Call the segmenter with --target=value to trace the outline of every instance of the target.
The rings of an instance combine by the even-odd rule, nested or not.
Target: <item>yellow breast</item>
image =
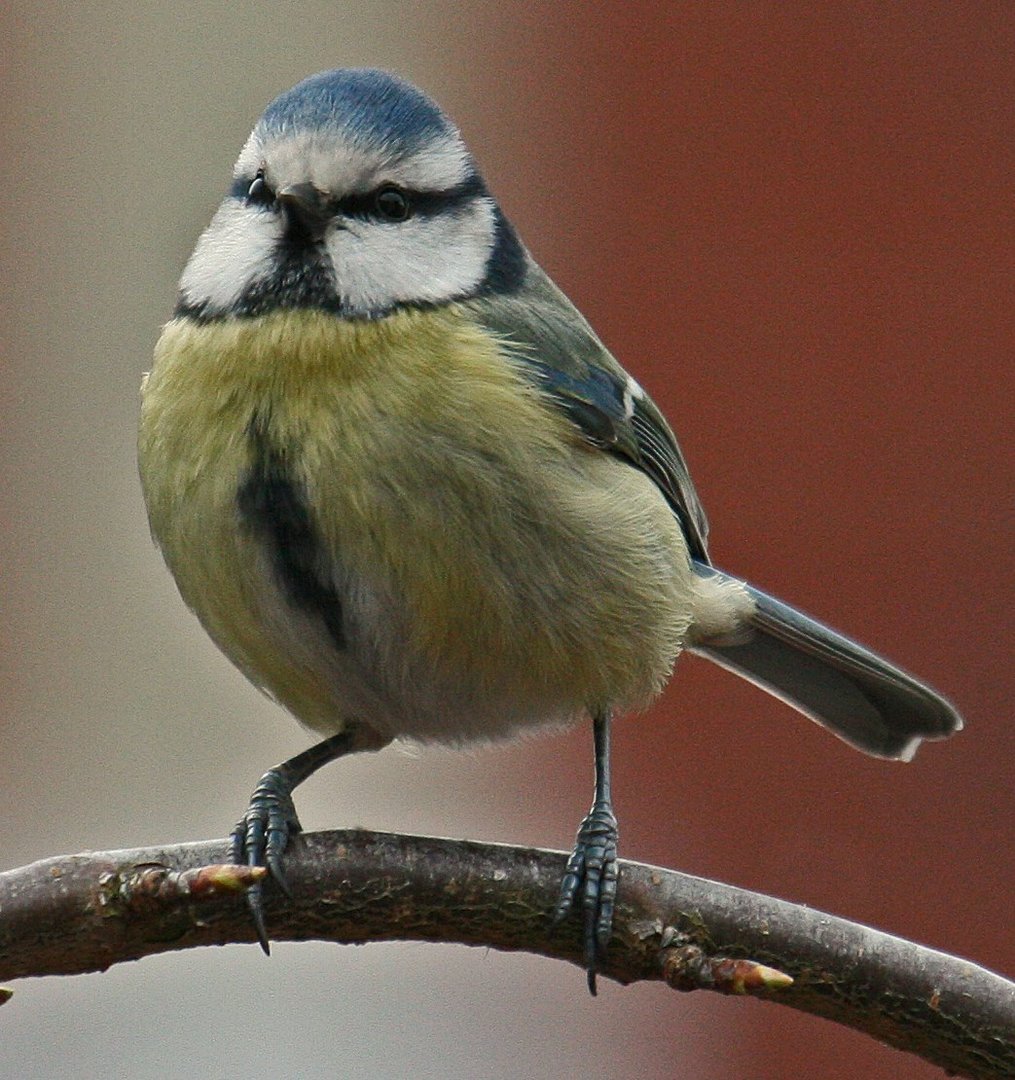
[[[664,682],[688,622],[686,552],[677,526],[659,493],[641,473],[583,445],[569,425],[524,382],[506,351],[453,306],[432,312],[403,312],[376,322],[351,322],[317,312],[292,312],[202,324],[180,318],[166,326],[144,389],[139,447],[142,477],[152,528],[184,597],[225,652],[253,679],[314,728],[336,730],[353,709],[386,734],[456,739],[538,722],[560,722],[593,705],[640,705]],[[240,497],[267,448],[299,499],[311,539],[305,547],[291,531],[256,528]],[[340,626],[327,633],[321,611],[332,597]],[[302,574],[317,582],[306,594],[281,579]],[[288,544],[301,549],[288,557],[273,549]]]

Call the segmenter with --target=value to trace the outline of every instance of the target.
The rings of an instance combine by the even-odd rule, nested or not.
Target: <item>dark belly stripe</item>
[[[321,619],[336,647],[345,648],[341,600],[332,585],[322,578],[323,548],[311,518],[301,486],[292,478],[284,452],[272,443],[266,422],[256,413],[247,428],[252,454],[249,472],[237,492],[237,504],[241,521],[267,548],[278,581],[289,604]]]

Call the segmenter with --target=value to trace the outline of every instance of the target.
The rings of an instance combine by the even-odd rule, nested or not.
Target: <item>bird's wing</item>
[[[707,521],[675,436],[658,408],[604,347],[581,314],[538,267],[531,265],[523,287],[515,293],[488,295],[470,304],[471,310],[489,330],[505,341],[521,372],[563,412],[588,442],[642,470],[659,488],[682,525],[692,558],[707,563]]]

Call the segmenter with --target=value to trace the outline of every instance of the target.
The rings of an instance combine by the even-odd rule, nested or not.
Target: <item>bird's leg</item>
[[[553,922],[559,922],[569,914],[580,894],[584,928],[584,953],[590,993],[596,995],[596,974],[611,937],[618,877],[617,845],[618,825],[612,806],[610,784],[610,712],[598,711],[593,718],[595,753],[595,794],[592,808],[579,827],[574,849],[568,861],[561,885]]]
[[[231,833],[230,859],[233,863],[267,867],[271,877],[287,896],[292,896],[283,871],[282,858],[291,837],[302,830],[292,798],[293,790],[327,763],[354,751],[379,747],[365,738],[362,729],[352,727],[319,743],[266,772],[255,787],[246,811]],[[249,888],[246,895],[261,947],[267,955],[269,947],[263,909],[263,886],[259,881]]]

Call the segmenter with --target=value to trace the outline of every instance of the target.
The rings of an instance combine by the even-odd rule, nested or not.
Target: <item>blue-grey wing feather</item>
[[[522,288],[510,294],[488,295],[470,305],[477,318],[496,335],[508,342],[523,374],[561,410],[589,443],[621,458],[649,475],[667,500],[681,524],[693,558],[707,564],[707,521],[675,436],[659,410],[615,360],[579,312],[536,265],[530,262]]]

